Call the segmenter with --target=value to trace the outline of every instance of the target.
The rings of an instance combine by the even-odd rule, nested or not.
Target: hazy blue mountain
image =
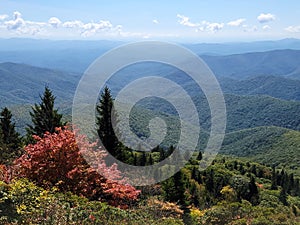
[[[73,97],[76,86],[80,76],[79,74],[64,72],[48,69],[35,67],[27,65],[22,64],[10,63],[0,63],[0,107],[12,105],[34,103],[39,99],[39,95],[42,94],[46,85],[50,87],[54,92],[57,97],[57,101],[60,102],[71,101]]]
[[[299,100],[299,81],[278,77],[257,77],[249,80],[237,81],[236,80],[220,79],[221,85],[225,92],[225,98],[227,109],[227,117],[228,121],[227,128],[228,132],[260,126],[277,126],[296,130],[300,130],[300,117],[298,116],[300,111],[300,102],[281,100],[277,98],[293,100]],[[49,86],[57,97],[57,103],[61,109],[70,115],[71,105],[75,89],[82,74],[71,73],[30,66],[22,64],[8,63],[0,63],[0,107],[9,106],[17,106],[22,108],[22,105],[32,104],[39,101],[39,95],[43,93],[45,84]],[[209,131],[210,123],[210,113],[205,96],[195,84],[181,74],[173,74],[173,70],[169,71],[166,66],[162,67],[158,65],[162,75],[172,79],[183,86],[195,102],[198,109],[202,128]],[[130,67],[122,71],[126,74],[118,78],[118,74],[109,82],[114,94],[131,80],[144,75],[150,75],[143,71],[139,74],[135,73],[135,69]],[[142,106],[150,111],[161,112],[171,115],[175,114],[174,110],[166,105],[151,99],[142,102]],[[28,111],[24,109],[17,109],[21,112]],[[153,71],[146,71],[151,74],[155,71],[155,66]],[[145,65],[137,65],[139,67],[145,68]],[[25,113],[18,113],[22,117]],[[146,66],[151,67],[151,63]],[[20,118],[19,121],[24,120]],[[265,95],[271,95],[271,97]]]
[[[286,39],[271,41],[264,41],[246,42],[242,42],[220,43],[205,43],[189,44],[184,46],[189,48],[196,53],[201,55],[205,54],[214,55],[224,55],[239,54],[253,52],[262,52],[267,51],[278,50],[291,49],[300,50],[300,40],[291,38],[292,39]]]
[[[202,56],[203,59],[217,76],[224,76],[237,79],[242,79],[254,76],[264,75],[283,76],[287,77],[300,79],[300,50],[273,50],[275,51],[261,52],[257,52],[241,54],[230,55],[224,56]]]
[[[299,57],[300,44],[300,40],[296,39],[285,39],[278,41],[269,41],[242,43],[230,43],[212,44],[208,43],[198,44],[182,44],[191,50],[195,53],[202,56],[204,60],[218,76],[228,76],[234,78],[242,78],[259,75],[272,75],[289,76],[293,78],[300,78]],[[27,39],[0,39],[0,62],[11,62],[28,64],[35,66],[68,71],[81,73],[85,71],[94,60],[112,48],[122,45],[125,42],[109,41],[58,41]]]

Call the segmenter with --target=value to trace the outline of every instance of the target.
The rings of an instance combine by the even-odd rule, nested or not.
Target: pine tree
[[[274,165],[272,168],[272,182],[271,189],[273,190],[277,190],[278,186],[277,188],[277,175],[276,170]]]
[[[247,196],[247,200],[251,202],[253,205],[257,205],[259,202],[259,192],[257,186],[255,182],[255,180],[254,176],[251,176],[249,184],[249,195]]]
[[[51,90],[47,87],[45,87],[44,95],[40,97],[41,101],[41,103],[39,104],[35,104],[30,113],[33,125],[28,125],[27,130],[28,141],[33,142],[32,135],[36,135],[42,137],[44,136],[45,132],[55,133],[55,128],[63,127],[67,124],[62,122],[62,114],[59,114],[57,109],[54,109],[55,96],[53,95]]]
[[[280,192],[279,199],[286,207],[288,205],[287,198],[287,194],[284,188],[282,188]]]
[[[117,115],[113,113],[112,107],[113,109],[113,99],[111,95],[111,93],[108,87],[105,87],[104,91],[102,93],[98,104],[96,108],[98,114],[97,119],[97,132],[100,139],[103,145],[106,149],[108,151],[115,157],[121,160],[122,156],[120,148],[120,144],[116,136],[113,128],[113,124],[117,119]],[[114,119],[114,121],[111,120]]]
[[[0,165],[1,163],[6,164],[8,164],[12,162],[14,158],[20,156],[21,152],[21,148],[22,142],[19,134],[15,129],[15,123],[12,123],[11,119],[12,115],[10,111],[6,107],[1,111],[0,116],[0,143],[1,147],[0,158]]]
[[[145,166],[147,162],[147,157],[145,152],[143,151],[140,157],[139,161],[139,165],[141,166]]]
[[[151,152],[150,154],[149,152],[148,165],[153,165],[154,164],[154,160],[153,160]]]
[[[159,148],[159,161],[163,161],[166,157],[166,154],[164,149],[163,148]]]
[[[16,149],[20,148],[21,144],[21,139],[19,134],[15,129],[15,123],[12,123],[11,118],[12,120],[12,115],[10,111],[5,107],[2,111],[0,115],[0,127],[2,134],[2,140],[4,144],[8,145],[9,148]]]
[[[185,191],[186,193],[186,185],[183,172],[180,170],[170,178],[163,182],[163,187],[165,200],[168,201],[175,202],[179,203],[182,207],[185,207],[187,205],[187,201]]]
[[[200,161],[202,160],[202,152],[200,150],[197,156],[197,160]]]

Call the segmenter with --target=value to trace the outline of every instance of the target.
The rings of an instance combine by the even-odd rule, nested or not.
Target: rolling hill
[[[300,118],[294,115],[299,115],[300,109],[300,102],[282,100],[260,94],[268,94],[277,97],[298,100],[300,86],[299,82],[284,78],[276,77],[257,77],[249,80],[241,81],[224,79],[220,79],[221,86],[225,92],[234,94],[225,94],[225,98],[228,115],[227,132],[238,131],[236,130],[251,128],[258,126],[277,126],[296,130],[300,130]],[[39,96],[43,91],[45,85],[49,85],[57,99],[56,102],[60,109],[70,115],[73,96],[77,83],[80,78],[80,74],[58,71],[21,64],[9,63],[0,63],[0,107],[8,106],[13,107],[18,111],[22,112],[27,111],[28,107],[26,106],[22,109],[23,105],[29,105],[39,101]],[[176,82],[182,85],[193,98],[198,109],[200,117],[201,125],[204,130],[209,130],[210,124],[210,114],[206,99],[199,88],[198,89],[188,80],[178,74],[169,74],[165,67],[160,71],[163,75],[166,71],[166,77],[172,76]],[[160,111],[173,116],[174,112],[164,104],[148,99],[142,103],[142,107],[151,111]],[[113,91],[119,89],[133,78],[129,76],[122,76],[125,78],[112,83]],[[28,114],[19,113],[18,119],[19,123],[24,125],[22,117],[27,117]],[[126,74],[134,74],[135,70],[128,70]]]
[[[261,163],[269,165],[274,165],[280,168],[284,168],[292,171],[296,171],[298,176],[300,176],[300,132],[282,128],[276,127],[257,127],[255,128],[247,129],[234,132],[226,134],[220,153],[225,154],[248,158]]]
[[[252,78],[243,80],[237,80],[223,77],[219,78],[219,82],[224,93],[239,95],[267,95],[276,98],[285,100],[289,100],[300,101],[300,81],[276,76],[257,76]]]
[[[203,59],[217,76],[224,76],[237,79],[244,79],[252,76],[265,75],[283,76],[293,78],[300,79],[300,68],[299,64],[300,54],[300,40],[294,39],[284,39],[286,40],[242,43],[229,43],[213,44],[207,43],[182,45],[188,48],[196,54],[200,55]],[[29,64],[35,66],[78,73],[83,73],[93,61],[107,51],[124,43],[111,41],[56,41],[44,40],[22,39],[0,39],[0,62],[9,62]]]
[[[45,86],[49,86],[55,93],[57,97],[57,101],[60,103],[68,101],[68,102],[72,101],[76,85],[80,77],[79,74],[64,72],[43,68],[36,67],[23,64],[9,63],[0,63],[0,107],[23,104],[31,104],[37,101]]]
[[[287,49],[285,50],[276,50],[264,52],[255,52],[242,54],[238,54],[223,56],[202,56],[203,59],[217,76],[224,76],[236,79],[243,79],[255,76],[265,75],[282,76],[296,79],[300,79],[300,67],[299,63],[300,57],[300,50],[293,50]]]

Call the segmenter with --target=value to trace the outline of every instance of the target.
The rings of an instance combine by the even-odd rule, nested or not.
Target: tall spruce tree
[[[12,115],[10,111],[6,107],[1,111],[0,116],[0,145],[1,150],[0,155],[0,163],[7,164],[11,163],[15,157],[18,157],[21,153],[22,141],[20,136],[18,132],[16,132],[15,127],[15,123],[12,122]]]
[[[113,99],[111,95],[111,93],[108,87],[105,87],[104,91],[102,93],[98,104],[96,108],[97,114],[97,133],[103,145],[112,155],[120,160],[122,160],[122,154],[119,141],[118,140],[116,136],[113,128],[113,124],[117,119],[117,115],[114,115],[112,110],[113,106]],[[116,120],[112,122],[112,118]]]
[[[275,166],[272,166],[272,180],[270,181],[272,181],[271,185],[271,189],[273,190],[277,190],[278,189],[277,182],[277,175]]]
[[[45,87],[44,95],[40,97],[41,101],[41,103],[39,104],[35,104],[30,113],[33,125],[28,125],[27,129],[27,135],[30,139],[33,135],[37,135],[41,137],[43,137],[44,133],[48,131],[48,132],[53,133],[55,132],[55,128],[64,126],[67,124],[62,122],[62,114],[59,114],[57,109],[54,109],[54,102],[56,97],[53,95],[51,90],[47,87]]]

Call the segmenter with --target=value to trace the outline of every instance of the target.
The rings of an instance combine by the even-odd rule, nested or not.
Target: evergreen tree
[[[134,153],[133,160],[133,164],[134,166],[138,166],[138,162],[137,155],[138,154]]]
[[[13,160],[15,158],[21,155],[21,148],[22,142],[19,133],[16,132],[15,127],[15,123],[12,123],[11,119],[12,115],[10,111],[6,107],[1,111],[0,116],[0,164],[10,164]]]
[[[159,148],[159,161],[163,161],[166,157],[165,150],[163,148]]]
[[[147,162],[147,157],[145,152],[143,151],[140,157],[139,164],[141,166],[145,166]]]
[[[153,165],[154,163],[154,161],[152,157],[152,155],[150,152],[148,160],[148,165]]]
[[[249,184],[249,193],[246,199],[252,203],[253,205],[257,205],[259,202],[259,192],[257,186],[255,182],[255,180],[254,176],[251,176]]]
[[[45,87],[44,95],[40,97],[41,101],[41,103],[39,104],[35,104],[30,113],[33,125],[28,125],[27,130],[28,141],[32,143],[32,135],[37,135],[41,137],[47,132],[54,133],[56,128],[65,126],[67,124],[62,122],[62,114],[59,114],[57,109],[54,109],[55,96],[53,95],[51,90],[47,87]]]
[[[110,91],[108,87],[105,87],[104,91],[102,93],[98,104],[96,108],[98,114],[97,119],[97,133],[103,145],[106,149],[108,151],[115,157],[121,160],[122,156],[120,148],[120,144],[115,134],[113,127],[113,123],[115,123],[117,119],[117,115],[115,115],[112,109],[113,107],[113,99],[111,95]],[[114,119],[114,121],[111,120]]]
[[[8,147],[13,149],[16,150],[20,148],[21,146],[21,139],[19,134],[15,129],[15,123],[12,123],[11,119],[12,117],[12,115],[10,111],[6,107],[1,111],[0,118],[0,128],[2,135],[2,142],[8,146]]]
[[[170,178],[164,181],[162,184],[164,199],[167,201],[174,202],[178,203],[181,207],[183,210],[188,205],[186,193],[187,185],[185,179],[184,173],[180,170]]]
[[[286,207],[288,204],[287,199],[287,195],[286,191],[282,188],[280,192],[279,199]]]
[[[206,175],[205,184],[207,190],[212,193],[214,192],[215,185],[214,182],[214,169],[213,171],[212,167]]]
[[[274,165],[272,168],[272,182],[271,189],[273,190],[277,190],[278,186],[277,188],[277,175],[276,170]]]
[[[197,156],[197,160],[200,161],[202,160],[202,152],[200,150]]]

